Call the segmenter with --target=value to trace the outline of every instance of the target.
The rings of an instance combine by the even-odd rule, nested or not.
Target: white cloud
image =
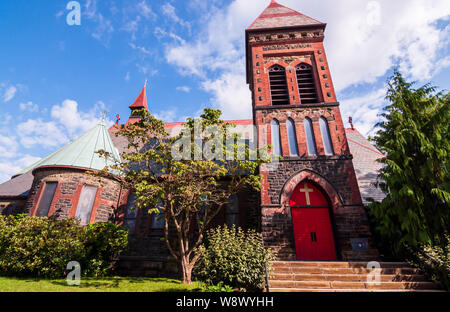
[[[157,16],[153,11],[149,5],[147,4],[145,0],[142,1],[137,4],[138,12],[143,16],[148,19],[153,18],[154,20]]]
[[[156,119],[162,120],[165,122],[176,122],[177,113],[177,109],[175,108],[172,109],[160,111],[156,113],[153,114]]]
[[[214,105],[222,110],[222,118],[231,120],[236,119],[246,119],[252,117],[251,104],[249,100],[251,98],[251,94],[245,80],[245,76],[238,74],[239,73],[225,72],[219,79],[211,80],[206,80],[202,85],[205,90],[211,93],[213,97],[211,100]]]
[[[101,42],[104,46],[108,46],[113,34],[114,30],[111,20],[104,17],[102,13],[97,12],[97,0],[87,0],[84,8],[82,12],[86,18],[95,24],[94,30],[90,30],[92,37]]]
[[[40,158],[29,155],[18,156],[15,160],[1,159],[0,157],[0,184],[7,181],[11,179],[11,177],[39,160]]]
[[[2,158],[11,158],[16,156],[17,151],[19,147],[19,145],[17,142],[16,137],[10,136],[5,136],[0,134],[0,154]]]
[[[105,105],[102,101],[97,102],[93,109],[88,112],[83,112],[78,110],[78,104],[76,101],[67,99],[60,105],[56,105],[52,107],[51,112],[51,117],[62,126],[63,126],[70,136],[74,137],[79,135],[87,131],[92,128],[97,124],[98,124],[102,117],[102,113],[105,109]],[[113,123],[110,120],[109,123]]]
[[[386,93],[386,89],[378,89],[362,96],[352,97],[341,101],[341,112],[344,124],[348,127],[348,118],[352,117],[356,129],[366,136],[373,133],[375,124],[379,121],[379,117],[378,117],[386,103],[385,97]]]
[[[190,23],[185,21],[179,17],[178,16],[175,11],[175,7],[170,4],[171,3],[167,3],[162,6],[162,11],[164,15],[168,17],[176,23],[188,28],[190,28]]]
[[[90,111],[80,111],[77,102],[72,100],[67,99],[59,105],[54,105],[51,110],[51,120],[45,120],[41,118],[27,120],[18,124],[14,129],[15,135],[6,135],[0,134],[0,183],[6,181],[13,175],[40,159],[40,158],[24,152],[24,149],[38,148],[44,151],[48,149],[52,152],[70,141],[77,138],[100,122],[104,114],[106,105],[102,101],[98,101]],[[108,128],[114,122],[108,119],[105,122]],[[24,103],[24,108],[33,107],[29,103]]]
[[[24,102],[20,103],[19,106],[20,110],[24,111],[33,112],[38,112],[39,110],[39,106],[37,104],[33,103],[30,101],[29,101],[25,103]]]
[[[40,146],[44,148],[54,148],[66,143],[71,139],[75,139],[85,132],[92,128],[102,120],[102,113],[105,109],[105,105],[102,101],[97,102],[93,109],[87,112],[79,111],[77,102],[72,100],[67,99],[60,105],[54,105],[51,110],[52,121],[45,121],[41,118],[35,119],[30,119],[17,125],[17,133],[19,137],[20,144],[26,148],[31,148],[36,146]],[[105,121],[109,125],[114,123],[109,119]]]
[[[180,86],[175,89],[178,91],[180,91],[188,93],[192,90],[187,86]]]
[[[136,50],[140,52],[145,55],[152,55],[152,52],[145,48],[146,47],[140,46],[139,46],[133,43],[129,43],[129,46],[134,50]]]
[[[17,132],[20,138],[20,144],[26,148],[31,148],[37,145],[39,145],[44,148],[50,148],[58,146],[68,141],[69,138],[64,134],[64,128],[53,121],[48,122],[44,122],[41,118],[37,119],[29,119],[25,122],[20,123],[17,127]]]
[[[8,102],[13,99],[17,91],[17,88],[14,86],[9,86],[5,91],[3,96],[3,100],[5,103]]]

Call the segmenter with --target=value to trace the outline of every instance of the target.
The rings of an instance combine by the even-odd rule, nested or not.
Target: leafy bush
[[[274,256],[271,250],[263,248],[261,234],[251,230],[246,232],[239,228],[218,227],[209,231],[204,242],[199,248],[200,257],[199,262],[194,272],[199,279],[210,285],[215,285],[222,283],[233,287],[250,291],[260,291],[264,288],[265,268],[267,262],[273,260]]]
[[[114,256],[126,248],[127,235],[126,231],[114,225],[105,225],[99,224],[82,228],[77,220],[71,219],[58,221],[51,217],[47,218],[30,217],[26,215],[5,217],[0,216],[0,273],[8,275],[21,276],[33,276],[59,278],[66,275],[66,266],[71,261],[78,261],[82,266],[82,275],[101,275],[107,273]]]
[[[128,230],[111,223],[95,223],[83,228],[83,243],[85,247],[85,252],[84,263],[82,263],[82,268],[85,267],[85,273],[91,276],[103,276],[108,274],[112,268],[111,264],[127,246],[128,242]]]
[[[222,284],[224,283],[220,283],[216,285],[210,285],[206,284],[202,286],[201,292],[234,292],[234,289],[230,286]]]
[[[413,248],[410,249],[413,255],[411,260],[412,264],[420,269],[426,275],[436,283],[443,288],[450,290],[450,236],[446,235],[445,238],[446,242],[443,246],[423,245],[413,251]]]

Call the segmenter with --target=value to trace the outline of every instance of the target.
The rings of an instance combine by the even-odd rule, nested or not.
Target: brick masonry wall
[[[249,52],[247,62],[247,78],[252,92],[254,121],[258,132],[258,146],[262,147],[273,143],[271,135],[271,121],[276,118],[280,125],[281,155],[285,159],[274,167],[264,165],[261,169],[262,178],[261,199],[262,230],[265,245],[277,251],[279,259],[295,260],[296,256],[292,220],[290,213],[289,200],[296,185],[304,180],[312,181],[322,188],[330,200],[330,214],[334,228],[335,243],[339,258],[343,260],[375,260],[379,255],[373,246],[367,218],[362,202],[342,119],[337,100],[323,43],[324,37],[324,26],[299,27],[296,29],[280,29],[247,31],[247,48]],[[315,85],[318,95],[318,103],[301,105],[295,67],[302,63],[312,66]],[[290,105],[272,106],[269,76],[269,69],[276,64],[285,67]],[[306,117],[312,121],[317,152],[317,156],[308,155],[304,124]],[[327,119],[334,155],[326,156],[319,121],[321,117]],[[294,121],[299,156],[291,157],[286,126],[288,118]],[[367,238],[369,245],[369,252],[355,252],[351,245],[351,238]]]

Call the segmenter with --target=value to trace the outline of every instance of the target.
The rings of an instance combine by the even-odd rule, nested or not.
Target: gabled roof
[[[254,30],[291,27],[297,26],[316,25],[325,25],[325,24],[317,20],[307,16],[292,9],[286,7],[278,3],[274,0],[272,0],[269,5],[247,30]]]
[[[34,178],[32,174],[31,170],[24,174],[15,177],[8,181],[0,185],[0,197],[7,198],[26,198],[28,195]]]
[[[39,167],[50,166],[67,166],[74,167],[97,170],[102,170],[105,166],[112,165],[114,160],[120,160],[120,156],[112,141],[108,131],[103,121],[74,141],[71,142],[59,150],[42,159],[19,173],[18,175],[24,174]],[[107,160],[95,153],[100,150],[104,150],[110,154],[110,159]]]
[[[363,201],[364,204],[368,204],[367,197],[373,198],[378,201],[382,201],[385,197],[385,194],[378,188],[373,185],[377,182],[379,170],[384,166],[377,161],[386,156],[375,147],[360,133],[355,129],[346,129],[346,134],[351,154],[353,155],[353,163],[358,183]]]

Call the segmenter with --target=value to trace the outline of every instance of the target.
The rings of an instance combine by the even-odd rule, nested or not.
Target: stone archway
[[[331,184],[324,178],[318,174],[313,172],[309,170],[303,170],[293,175],[285,184],[281,192],[280,200],[280,204],[283,209],[285,214],[291,215],[290,210],[290,200],[295,189],[303,180],[308,180],[314,183],[320,187],[324,192],[330,200],[330,204],[334,212],[335,212],[343,205],[343,201],[337,192]]]

